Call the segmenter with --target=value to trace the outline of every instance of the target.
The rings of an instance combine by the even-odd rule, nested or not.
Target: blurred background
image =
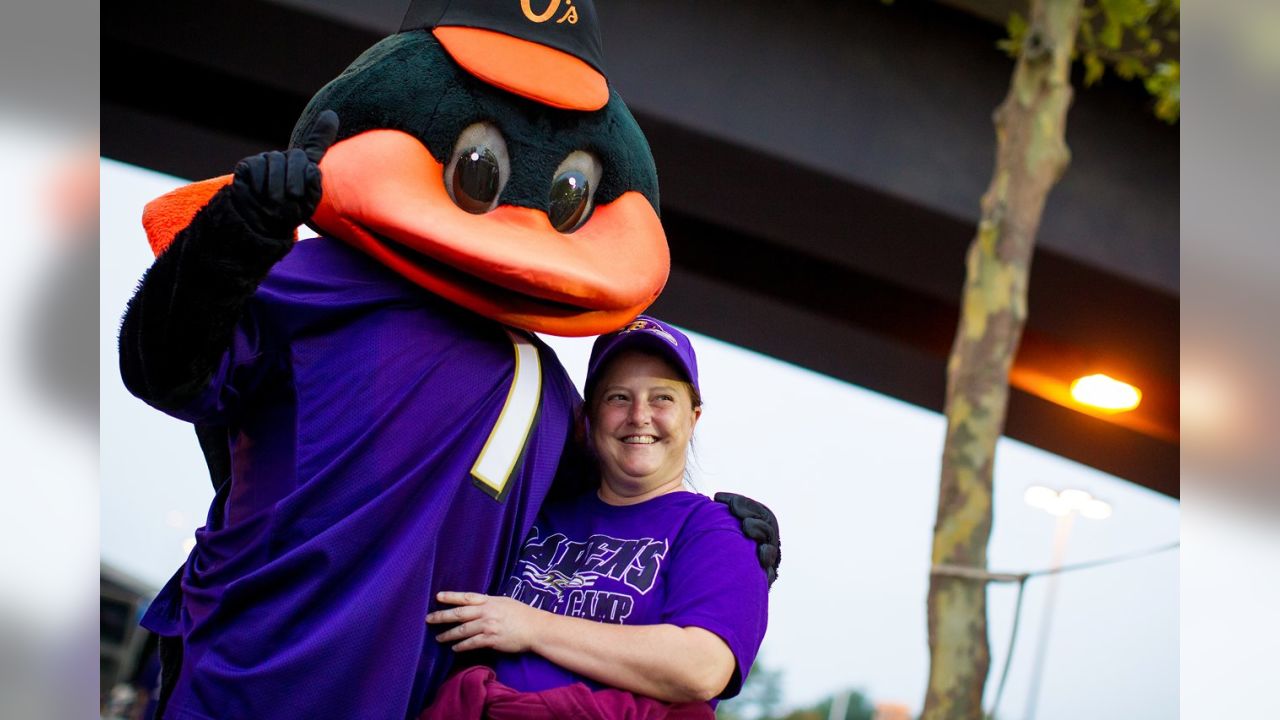
[[[698,489],[743,491],[772,505],[783,523],[787,557],[771,598],[770,631],[745,699],[722,710],[741,717],[906,717],[920,710],[928,664],[923,612],[942,438],[943,366],[955,324],[964,255],[991,170],[994,140],[989,114],[1004,95],[1013,62],[996,48],[1015,2],[799,2],[599,3],[610,76],[648,134],[657,160],[674,273],[654,312],[692,331],[705,365],[707,412],[697,440]],[[1263,674],[1276,641],[1277,473],[1276,288],[1277,149],[1268,132],[1280,114],[1280,15],[1272,2],[1189,3],[1181,41],[1193,100],[1176,126],[1156,119],[1142,83],[1111,78],[1078,93],[1067,124],[1073,164],[1049,200],[1033,270],[1029,326],[1017,366],[1062,380],[1087,367],[1123,378],[1144,391],[1144,404],[1125,420],[1107,420],[1017,386],[998,460],[991,568],[1018,572],[1141,551],[1184,537],[1182,549],[1061,575],[1047,622],[1048,580],[1030,579],[999,717],[1267,717],[1280,710]],[[137,674],[148,640],[133,628],[144,604],[182,560],[212,495],[192,432],[126,396],[115,373],[114,339],[122,306],[151,258],[137,222],[143,202],[181,182],[226,172],[241,155],[282,146],[304,101],[370,43],[398,26],[403,2],[230,2],[207,6],[143,3],[98,16],[97,6],[55,2],[6,8],[0,27],[0,146],[14,161],[1,194],[14,233],[4,309],[5,446],[16,465],[6,477],[0,653],[6,716],[84,716]],[[1030,486],[1083,489],[1109,504],[1108,518],[1077,518],[1054,548],[1059,520],[1024,500]],[[990,587],[991,697],[1006,660],[1016,589]],[[102,436],[99,479],[98,389],[91,361],[93,296],[99,296]],[[556,350],[580,380],[588,344],[564,340]],[[102,175],[101,280],[95,275],[98,169]],[[95,131],[101,41],[101,164]],[[100,585],[98,618],[91,602],[95,566]]]
[[[786,565],[771,598],[771,621],[750,702],[727,703],[721,714],[775,718],[845,700],[845,715],[857,716],[857,701],[919,712],[928,671],[925,604],[944,424],[941,415],[946,359],[957,321],[964,261],[995,154],[991,113],[1007,91],[1012,62],[998,49],[1013,2],[809,2],[600,2],[609,79],[628,102],[654,148],[674,269],[653,312],[697,334],[708,406],[696,440],[699,490],[744,492],[771,505],[784,524]],[[991,566],[1032,571],[1054,564],[1055,517],[1023,501],[1028,487],[1084,490],[1110,504],[1110,518],[1077,521],[1060,541],[1056,562],[1075,562],[1166,546],[1178,536],[1178,128],[1156,117],[1143,84],[1110,79],[1079,93],[1068,124],[1073,166],[1050,198],[1031,280],[1031,313],[1015,372],[1063,385],[1098,371],[1140,387],[1144,402],[1125,415],[1100,416],[1045,392],[1039,379],[1016,388],[999,457]],[[283,145],[305,101],[364,49],[400,26],[404,1],[293,1],[139,5],[110,12],[103,21],[103,366],[113,367],[112,329],[150,254],[136,221],[143,202],[183,182],[225,173],[240,156]],[[1178,708],[1178,554],[1168,552],[1060,578],[1049,618],[1050,582],[1030,580],[1000,717],[1174,717]],[[102,572],[134,579],[140,603],[179,566],[212,496],[190,429],[140,405],[104,373]],[[990,588],[993,677],[1006,663],[1017,588]],[[579,381],[590,341],[552,341]],[[112,680],[128,678],[124,654]],[[121,646],[142,647],[136,634]]]
[[[98,295],[98,123],[99,11],[96,3],[54,0],[40,3],[8,3],[0,11],[0,154],[6,165],[0,176],[0,214],[5,218],[6,254],[0,275],[0,446],[6,464],[0,475],[0,703],[5,718],[91,717],[98,707],[97,613],[98,543],[98,388],[96,310]]]

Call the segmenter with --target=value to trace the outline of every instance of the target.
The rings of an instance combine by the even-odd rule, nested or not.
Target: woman
[[[588,442],[598,465],[599,483],[591,492],[545,505],[500,596],[442,592],[437,600],[453,607],[430,613],[427,623],[457,625],[437,635],[440,642],[455,642],[458,653],[487,647],[502,653],[493,668],[497,681],[477,670],[462,673],[507,697],[573,687],[583,694],[592,687],[601,713],[650,698],[677,705],[688,717],[710,716],[716,700],[737,694],[762,640],[767,622],[767,584],[756,558],[756,548],[724,505],[684,489],[687,449],[702,409],[695,355],[686,335],[654,318],[642,316],[624,329],[597,339],[589,362],[585,408]],[[427,717],[445,717],[444,707],[458,699],[459,675],[444,687]]]

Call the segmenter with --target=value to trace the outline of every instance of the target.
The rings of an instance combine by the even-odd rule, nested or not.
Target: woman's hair
[[[699,408],[703,404],[700,394],[697,389],[679,370],[678,366],[660,352],[655,352],[645,349],[630,349],[626,352],[640,354],[659,359],[683,376],[678,382],[685,388],[692,401],[692,408]],[[599,380],[603,378],[617,358],[615,357],[600,367],[594,376],[588,378],[585,388],[584,401],[585,411],[588,417],[597,405],[599,386]]]

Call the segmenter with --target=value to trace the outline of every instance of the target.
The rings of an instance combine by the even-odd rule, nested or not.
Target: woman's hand
[[[427,624],[460,624],[438,635],[436,639],[440,642],[462,641],[453,647],[454,651],[465,651],[482,648],[491,648],[500,652],[515,653],[531,651],[541,624],[549,614],[505,596],[488,596],[480,593],[447,591],[436,594],[438,602],[456,607],[430,613],[426,618]]]

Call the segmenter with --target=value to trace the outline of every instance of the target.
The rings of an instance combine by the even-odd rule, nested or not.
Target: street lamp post
[[[1033,663],[1025,720],[1033,720],[1037,708],[1040,685],[1047,652],[1059,581],[1059,570],[1063,563],[1066,547],[1076,516],[1081,515],[1091,519],[1104,519],[1112,514],[1110,505],[1081,490],[1069,489],[1058,491],[1043,487],[1034,486],[1027,489],[1024,498],[1028,505],[1044,510],[1057,517],[1056,522],[1048,587],[1046,593],[1037,650]]]

